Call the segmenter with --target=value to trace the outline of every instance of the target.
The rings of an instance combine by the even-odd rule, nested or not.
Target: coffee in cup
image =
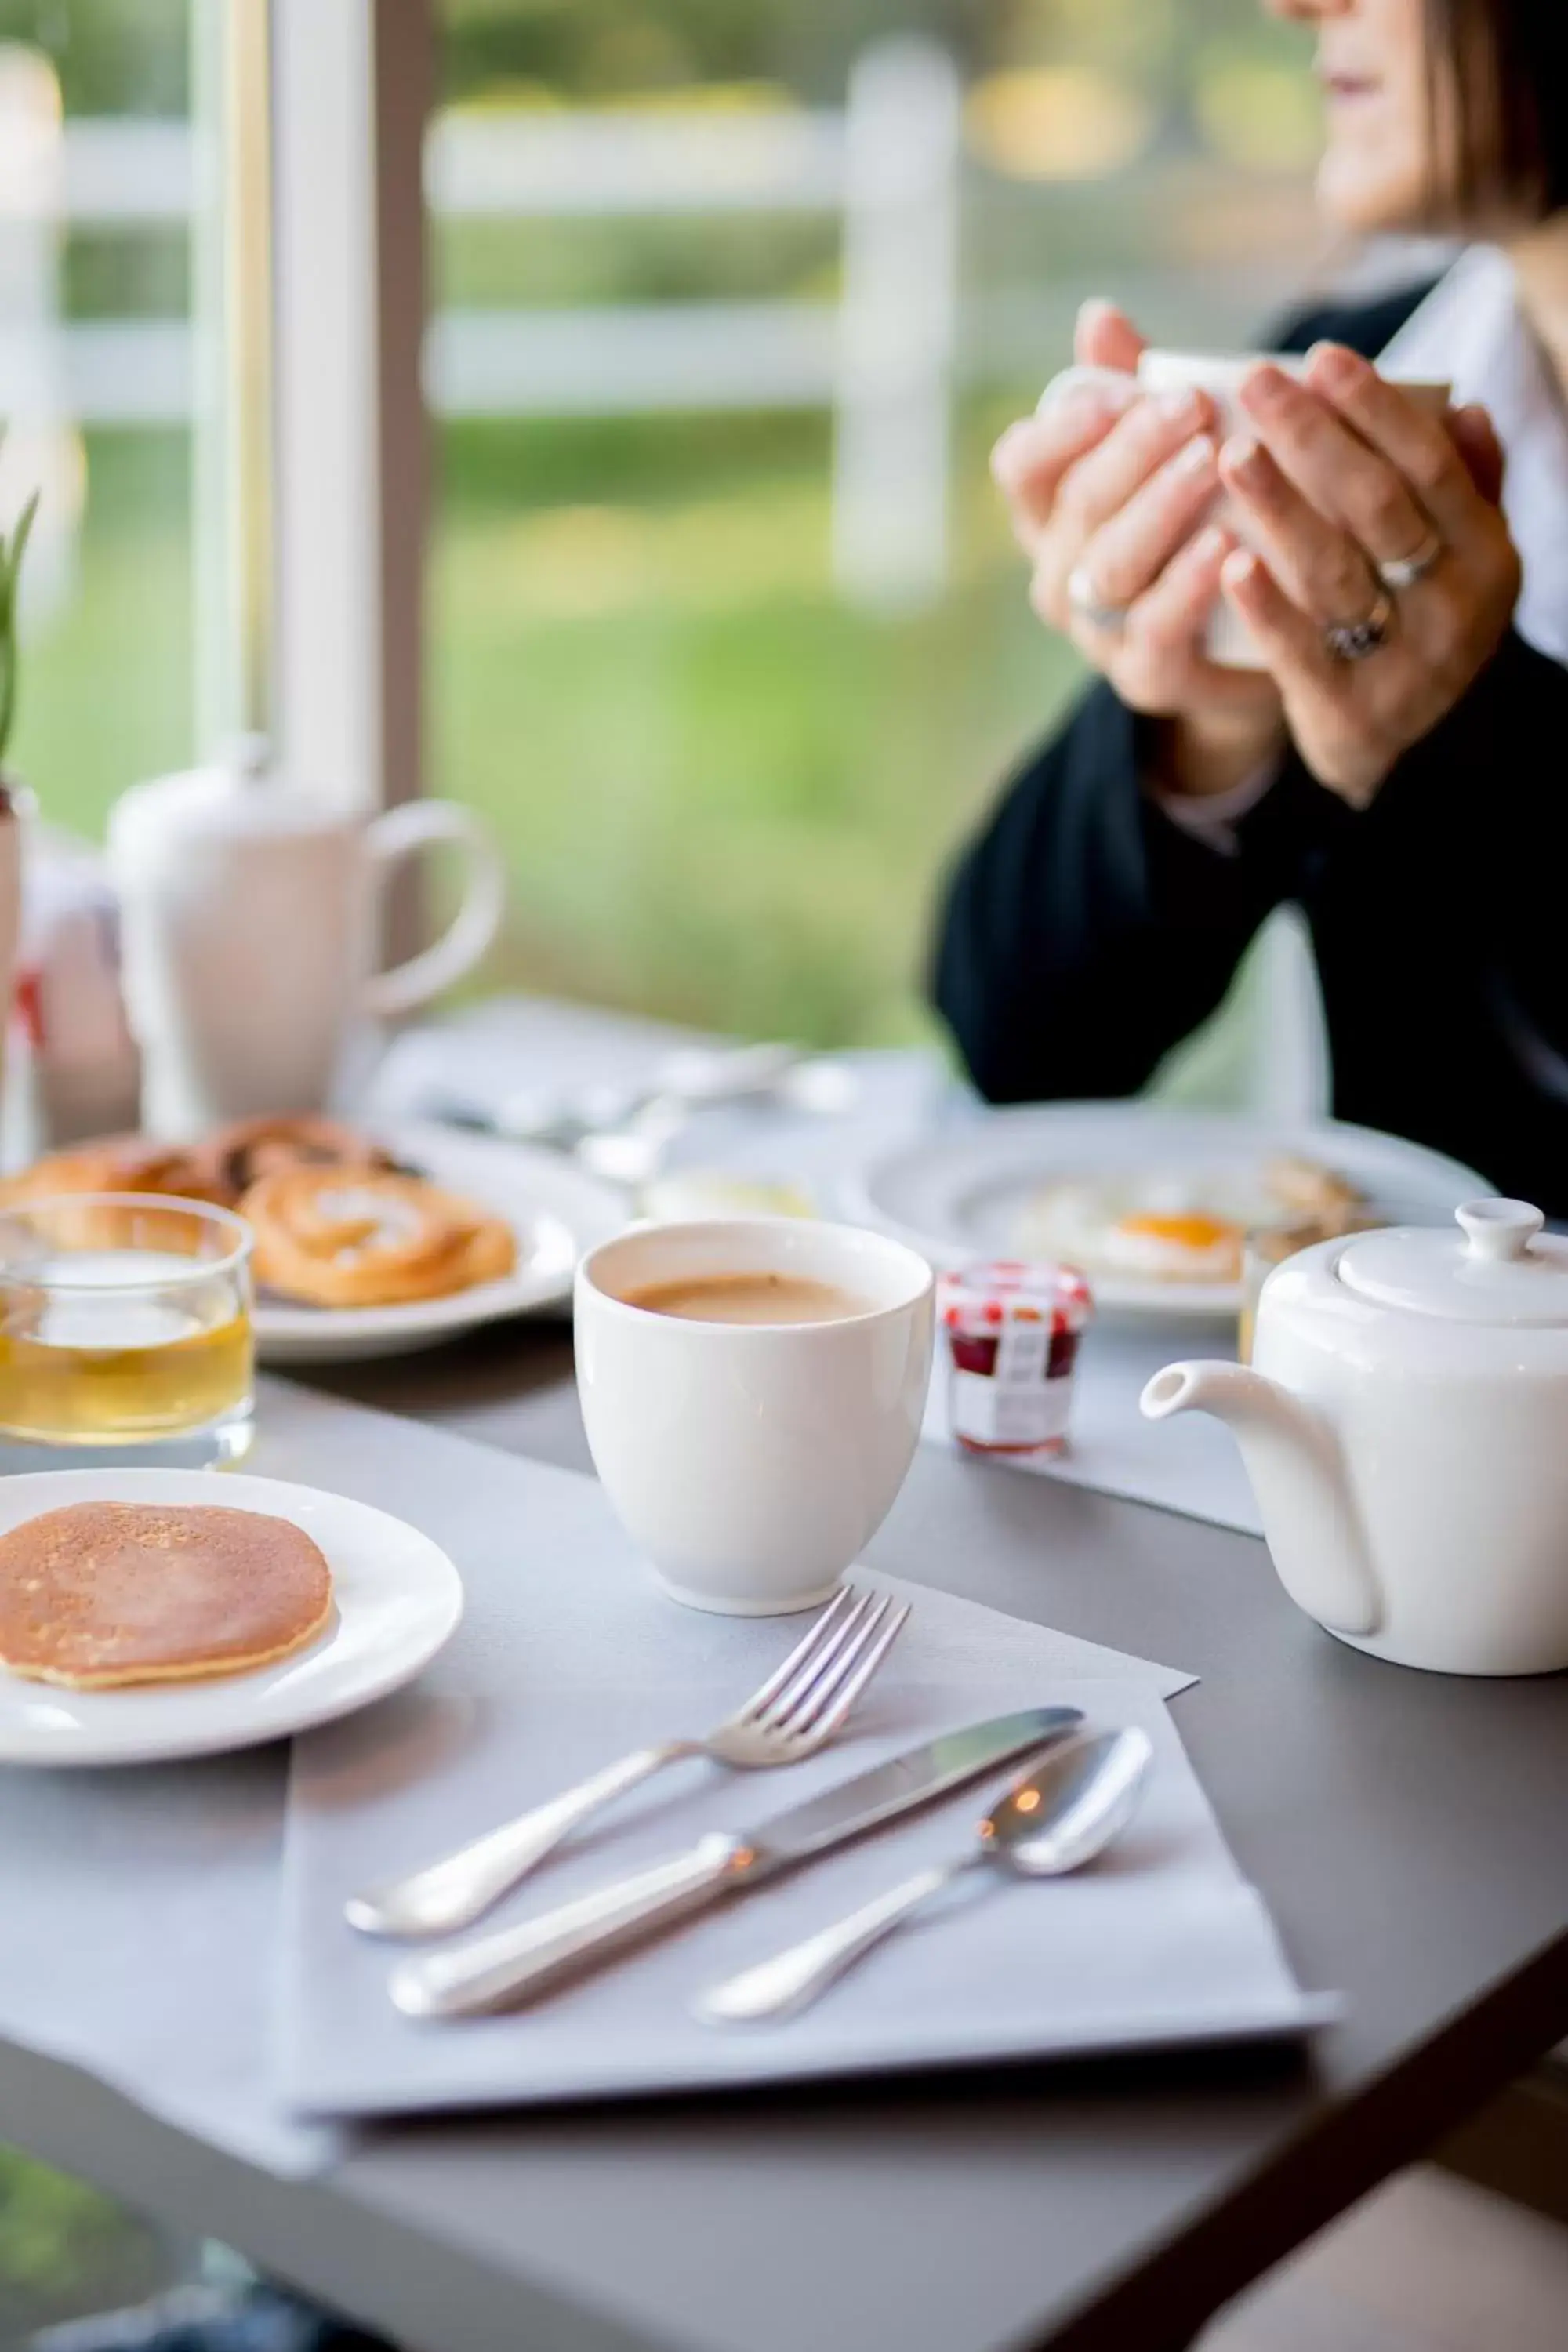
[[[1237,396],[1242,381],[1253,368],[1268,363],[1300,380],[1305,375],[1306,361],[1299,355],[1263,353],[1232,355],[1191,353],[1150,348],[1142,352],[1136,374],[1100,366],[1074,364],[1050,380],[1037,404],[1041,410],[1079,390],[1091,387],[1129,407],[1141,396],[1201,389],[1214,404],[1221,441],[1247,426]],[[1216,600],[1208,626],[1205,648],[1210,659],[1221,666],[1256,670],[1266,667],[1241,619],[1222,595]],[[1441,416],[1449,405],[1449,383],[1411,378],[1391,371],[1386,378],[1426,410]],[[1220,523],[1240,538],[1245,536],[1235,503],[1222,492],[1204,520]]]
[[[924,1411],[933,1345],[933,1276],[926,1261],[903,1244],[868,1231],[793,1218],[721,1219],[637,1228],[595,1249],[577,1270],[574,1306],[578,1387],[591,1454],[613,1508],[672,1595],[691,1606],[730,1613],[771,1614],[805,1609],[826,1598],[889,1510],[910,1465]]]
[[[749,1272],[686,1277],[656,1283],[625,1296],[627,1303],[652,1313],[700,1322],[756,1325],[797,1325],[836,1321],[868,1312],[870,1302],[864,1297],[830,1283],[780,1271]]]

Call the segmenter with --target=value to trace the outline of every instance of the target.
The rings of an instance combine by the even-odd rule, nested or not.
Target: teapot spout
[[[1234,1429],[1263,1517],[1265,1534],[1282,1582],[1300,1606],[1331,1630],[1354,1636],[1373,1635],[1383,1624],[1384,1608],[1339,1439],[1326,1419],[1276,1381],[1250,1369],[1223,1361],[1191,1361],[1170,1365],[1148,1381],[1140,1406],[1146,1419],[1159,1422],[1188,1411],[1207,1412]]]

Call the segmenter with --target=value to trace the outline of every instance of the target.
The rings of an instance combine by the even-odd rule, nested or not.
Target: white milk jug
[[[354,1036],[364,1022],[404,1014],[455,983],[477,964],[497,936],[504,904],[504,868],[488,835],[469,813],[449,803],[416,801],[369,817],[336,809],[266,768],[262,747],[247,743],[231,761],[143,782],[123,793],[110,820],[109,861],[121,908],[125,1003],[144,1060],[143,1125],[157,1137],[184,1141],[230,1118],[319,1110],[330,1103]],[[394,971],[374,971],[379,898],[390,871],[403,858],[438,842],[456,845],[466,861],[464,891],[455,918],[439,940]]]

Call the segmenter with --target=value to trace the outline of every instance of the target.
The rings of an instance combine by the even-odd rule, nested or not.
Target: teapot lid
[[[1382,1306],[1452,1321],[1499,1326],[1568,1327],[1568,1239],[1544,1234],[1542,1213],[1528,1203],[1504,1199],[1480,1199],[1463,1205],[1455,1213],[1459,1232],[1410,1227],[1373,1232],[1346,1245],[1334,1270],[1345,1287]]]
[[[121,857],[142,852],[164,854],[178,839],[196,835],[223,838],[292,837],[339,830],[344,823],[343,811],[323,798],[305,792],[274,768],[266,739],[248,735],[234,741],[209,765],[135,783],[121,793],[110,816],[110,846]]]

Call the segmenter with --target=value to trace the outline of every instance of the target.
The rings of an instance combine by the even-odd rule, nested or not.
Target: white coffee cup
[[[619,1519],[674,1598],[694,1608],[759,1616],[803,1610],[826,1598],[887,1515],[906,1476],[921,1426],[933,1347],[933,1275],[926,1261],[903,1244],[865,1230],[789,1218],[721,1219],[636,1228],[592,1251],[577,1270],[574,1305],[577,1381],[588,1440],[597,1471]],[[831,1285],[867,1303],[865,1312],[818,1322],[750,1324],[693,1321],[627,1302],[646,1287],[697,1278],[774,1272]]]
[[[1300,356],[1268,353],[1226,355],[1191,353],[1150,348],[1142,352],[1136,375],[1100,366],[1073,365],[1051,379],[1037,404],[1041,410],[1079,390],[1093,387],[1126,407],[1141,397],[1194,389],[1205,392],[1215,406],[1219,440],[1247,428],[1237,397],[1242,379],[1256,366],[1268,363],[1300,380],[1307,362]],[[1257,670],[1266,667],[1243,623],[1223,596],[1215,601],[1205,643],[1209,658],[1221,666]],[[1448,383],[1412,378],[1391,370],[1386,378],[1423,407],[1440,416],[1447,408],[1451,388]],[[1222,494],[1205,520],[1219,521],[1238,537],[1246,536],[1234,501]]]

